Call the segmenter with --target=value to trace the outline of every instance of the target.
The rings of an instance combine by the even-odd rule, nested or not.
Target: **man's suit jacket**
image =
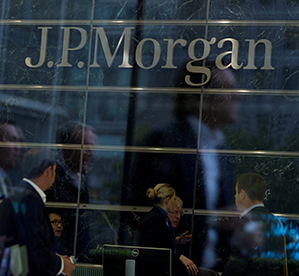
[[[284,231],[278,219],[264,207],[255,207],[239,220],[231,241],[231,251],[229,259],[224,269],[222,276],[228,276],[232,275],[237,276],[241,275],[244,276],[274,276],[283,275],[284,240],[283,239]]]
[[[197,175],[195,203],[195,208],[200,209],[206,209],[206,189],[205,185],[203,164],[196,154],[142,153],[135,155],[132,167],[132,177],[129,187],[123,187],[128,189],[128,194],[126,198],[130,202],[124,202],[133,205],[148,205],[145,195],[148,188],[159,183],[170,183],[176,191],[176,193],[184,202],[184,208],[193,208],[194,180],[195,174]],[[169,125],[161,130],[155,131],[146,138],[141,144],[142,146],[157,147],[168,147],[190,149],[197,149],[197,135],[187,120],[180,120],[176,119]],[[234,187],[234,180],[232,167],[227,156],[218,156],[220,171],[220,179],[218,185],[219,191],[218,200],[216,204],[217,209],[233,205]],[[225,148],[224,144],[221,148]]]
[[[12,238],[8,245],[18,244],[21,246],[26,244],[29,264],[29,276],[53,275],[57,275],[61,267],[61,258],[56,255],[53,248],[54,236],[53,229],[49,220],[48,214],[46,210],[45,205],[37,191],[28,183],[23,180],[14,190],[14,194],[3,201],[0,207],[0,235],[5,235],[9,238]]]
[[[78,188],[74,185],[74,181],[70,176],[69,172],[67,170],[66,165],[62,165],[61,161],[57,161],[55,181],[50,189],[45,192],[47,196],[47,201],[62,202],[66,202],[77,203],[78,195]],[[88,190],[84,182],[81,184],[80,195],[80,203],[89,203],[89,195]]]

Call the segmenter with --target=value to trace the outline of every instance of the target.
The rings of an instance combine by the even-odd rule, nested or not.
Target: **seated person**
[[[176,230],[180,221],[182,214],[183,216],[182,209],[183,201],[178,197],[176,197],[175,200],[176,206],[172,212],[168,212],[168,215],[174,229],[175,230]],[[188,234],[189,231],[185,231],[184,233],[177,235],[176,236],[177,244],[185,244],[191,240],[192,234]],[[175,232],[176,234],[176,231]]]
[[[60,238],[61,234],[62,234],[63,226],[63,222],[61,217],[60,214],[52,212],[49,214],[49,218],[53,228],[54,234],[56,238]]]
[[[173,264],[174,268],[173,271],[179,275],[183,275],[187,273],[197,276],[198,270],[197,266],[193,262],[193,261],[183,255],[179,254],[177,243],[172,225],[168,216],[167,212],[173,212],[176,205],[175,201],[176,195],[175,190],[168,184],[162,183],[157,185],[153,188],[149,188],[147,191],[147,197],[152,200],[154,204],[154,208],[142,218],[136,231],[134,243],[136,245],[148,247],[167,248],[172,249],[173,257]]]
[[[49,209],[48,211],[51,224],[53,228],[55,238],[55,242],[54,247],[55,245],[55,251],[60,254],[63,255],[65,254],[65,250],[62,244],[62,240],[61,237],[63,229],[63,221],[61,216],[59,210],[53,209]]]

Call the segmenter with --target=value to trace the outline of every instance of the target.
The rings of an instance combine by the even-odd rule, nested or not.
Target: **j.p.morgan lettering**
[[[185,82],[192,86],[199,86],[203,85],[209,81],[211,73],[209,69],[203,66],[197,66],[198,62],[208,58],[211,52],[211,47],[216,47],[220,50],[226,42],[231,44],[231,51],[226,51],[218,55],[215,60],[216,66],[220,69],[226,69],[230,67],[237,70],[241,69],[248,70],[275,70],[271,63],[272,43],[266,39],[260,39],[256,41],[253,39],[246,39],[240,43],[248,44],[247,61],[246,65],[238,62],[239,46],[239,41],[233,38],[225,38],[218,41],[216,37],[213,37],[209,40],[199,38],[189,41],[182,38],[175,40],[170,38],[166,38],[162,41],[158,41],[153,38],[145,38],[138,42],[133,57],[138,67],[145,70],[149,70],[157,66],[161,58],[161,47],[162,43],[166,43],[166,56],[163,57],[164,63],[160,69],[176,69],[174,50],[178,47],[186,51],[190,59],[186,66],[187,72],[193,73],[203,74],[207,77],[201,82],[197,83],[192,82],[190,77],[187,73],[185,77]],[[98,52],[101,46],[104,54],[106,64],[109,68],[113,65],[119,68],[132,68],[132,56],[130,59],[131,47],[135,47],[133,40],[132,33],[135,27],[125,27],[113,51],[108,39],[104,27],[97,27],[93,29],[94,38],[93,57],[90,66],[91,68],[102,67],[98,60]],[[80,61],[76,64],[69,63],[69,53],[75,51],[82,49],[87,43],[88,35],[87,31],[83,28],[71,26],[73,27],[60,27],[63,32],[63,42],[60,63],[56,63],[58,67],[70,67],[77,66],[81,68],[85,65],[84,61]],[[42,66],[47,62],[48,67],[54,67],[54,61],[47,61],[46,52],[49,32],[54,28],[51,27],[38,27],[41,31],[41,38],[39,54],[39,59],[36,64],[31,57],[26,57],[25,64],[31,68],[38,68]],[[264,48],[263,65],[260,69],[255,64],[255,55],[257,44],[263,44]],[[150,45],[152,50],[146,55],[151,55],[151,64],[144,64],[142,56],[146,50],[146,46]],[[72,39],[72,34],[77,31],[76,38],[79,36],[78,44],[74,47],[70,46]],[[202,47],[202,55],[197,57],[195,47]],[[115,59],[116,55],[121,55],[121,64],[115,64]],[[229,64],[223,62],[223,58],[231,60]]]

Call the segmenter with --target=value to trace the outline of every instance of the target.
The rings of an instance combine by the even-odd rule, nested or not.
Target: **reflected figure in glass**
[[[89,191],[87,185],[87,176],[93,155],[92,149],[85,148],[82,152],[80,149],[64,148],[59,152],[59,158],[57,161],[57,167],[55,181],[51,189],[46,192],[48,201],[79,203],[89,203]],[[78,254],[79,262],[88,261],[88,257],[90,237],[90,228],[91,218],[84,211],[80,210],[78,224],[78,234],[75,235],[77,210],[67,209],[61,213],[61,214],[65,222],[65,230],[62,239],[62,244],[65,249],[67,254],[74,255],[74,240],[77,239],[76,256]],[[60,144],[67,145],[71,144],[78,145],[84,143],[85,146],[94,145],[95,141],[95,135],[91,127],[85,126],[79,122],[73,121],[68,121],[57,130],[57,143]],[[78,190],[80,195],[80,200],[78,197]],[[81,160],[82,162],[82,166],[80,171]]]
[[[90,149],[85,149],[82,154],[82,170],[80,170],[81,152],[79,149],[62,149],[60,152],[60,156],[57,162],[57,170],[55,183],[51,189],[46,193],[50,201],[67,202],[72,202],[77,203],[78,190],[80,182],[80,202],[85,203],[89,203],[89,196],[88,189],[85,184],[88,170],[93,156],[93,151]],[[95,141],[95,135],[93,131],[90,127],[84,126],[80,123],[75,121],[69,121],[60,127],[57,132],[57,144],[72,144],[79,145],[83,143],[86,145],[94,145]]]
[[[129,204],[134,205],[148,205],[145,195],[147,188],[154,183],[164,182],[172,184],[177,193],[184,202],[185,207],[208,210],[225,209],[233,208],[233,179],[234,181],[233,170],[229,157],[217,155],[217,150],[227,149],[224,135],[221,129],[224,125],[234,123],[238,118],[238,95],[232,94],[208,94],[201,95],[201,88],[194,89],[194,93],[189,92],[191,88],[186,84],[185,78],[188,74],[192,82],[201,83],[201,74],[192,74],[184,69],[178,76],[176,87],[189,89],[185,92],[177,93],[174,99],[174,115],[166,126],[149,134],[140,145],[144,146],[164,148],[173,148],[173,153],[137,153],[133,161],[131,185],[128,192]],[[214,222],[208,221],[207,217],[199,216],[195,218],[195,227],[193,235],[193,255],[199,267],[214,268],[219,257],[216,251],[219,239],[219,233],[211,226]],[[234,89],[239,85],[232,69],[220,70],[213,63],[205,65],[211,72],[210,80],[204,88],[217,88]],[[198,154],[176,152],[176,148],[183,149],[198,149]],[[186,218],[186,224],[191,225],[190,218]]]
[[[0,147],[0,199],[5,197],[12,188],[13,186],[11,179],[8,173],[8,171],[14,168],[16,164],[20,150],[20,147],[18,143],[19,139],[19,134],[16,127],[14,122],[10,120],[5,120],[0,118],[0,142],[4,142],[8,147]],[[11,142],[17,144],[10,144]]]

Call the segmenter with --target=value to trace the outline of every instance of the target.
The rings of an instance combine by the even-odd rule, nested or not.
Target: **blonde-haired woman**
[[[173,228],[168,216],[168,212],[173,212],[176,206],[175,200],[176,196],[175,191],[170,184],[165,183],[161,183],[152,188],[147,189],[147,197],[153,201],[154,208],[141,219],[135,235],[135,245],[149,247],[168,248],[172,249],[173,254],[174,274],[178,273],[180,275],[186,274],[179,272],[180,268],[184,268],[183,272],[187,272],[195,276],[198,272],[198,268],[193,262],[193,261],[184,256],[179,254],[176,240]]]

